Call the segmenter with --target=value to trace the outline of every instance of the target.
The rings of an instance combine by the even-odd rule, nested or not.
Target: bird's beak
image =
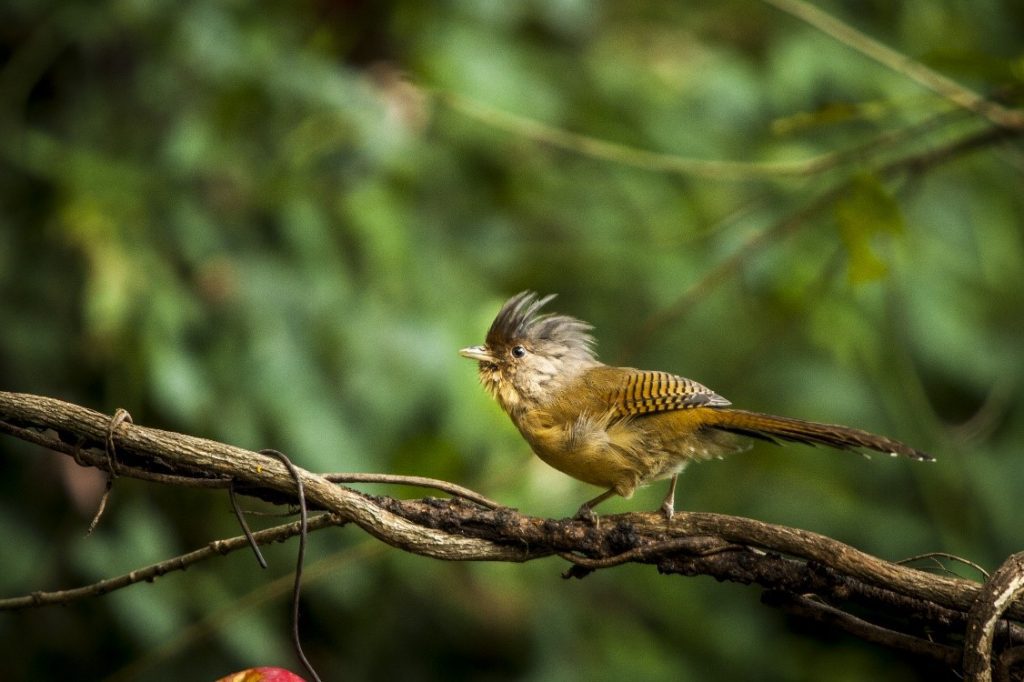
[[[493,356],[486,346],[479,345],[460,349],[459,354],[463,357],[481,362],[494,363],[494,358]]]

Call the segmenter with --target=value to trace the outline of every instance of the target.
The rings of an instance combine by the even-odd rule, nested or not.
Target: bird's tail
[[[708,425],[718,430],[774,442],[782,440],[814,445],[822,445],[842,450],[851,450],[861,448],[877,451],[895,456],[900,455],[923,461],[933,461],[932,456],[896,440],[857,429],[839,425],[826,424],[729,408],[709,409],[711,420]]]

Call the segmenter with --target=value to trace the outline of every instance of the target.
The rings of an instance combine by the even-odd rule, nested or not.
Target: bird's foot
[[[597,515],[588,504],[583,504],[572,518],[575,520],[582,521],[591,526],[597,527],[599,524],[598,516]]]
[[[669,488],[660,507],[660,510],[668,522],[671,522],[674,514],[674,508],[675,494],[678,478],[678,473],[671,477]]]

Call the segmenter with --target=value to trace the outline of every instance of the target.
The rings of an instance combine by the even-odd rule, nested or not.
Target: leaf
[[[875,176],[865,174],[854,178],[848,192],[837,201],[835,211],[840,236],[848,255],[848,279],[853,284],[859,284],[883,278],[888,274],[888,267],[877,251],[875,235],[899,235],[904,231],[904,219],[899,206],[895,199]]]

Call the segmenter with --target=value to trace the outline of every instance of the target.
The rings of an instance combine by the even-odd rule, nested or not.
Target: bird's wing
[[[608,396],[609,401],[620,416],[625,417],[700,407],[715,407],[731,405],[730,402],[698,382],[682,377],[664,372],[617,368],[620,376],[615,383],[615,387]]]

